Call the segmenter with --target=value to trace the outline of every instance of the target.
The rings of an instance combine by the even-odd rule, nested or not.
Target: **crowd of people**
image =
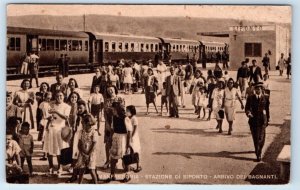
[[[13,172],[9,176],[15,178],[19,175],[23,178],[21,171],[23,170],[25,160],[27,161],[29,169],[29,176],[33,175],[32,157],[34,144],[33,138],[30,133],[30,129],[38,129],[38,141],[42,141],[44,153],[40,160],[48,160],[49,167],[48,171],[50,175],[55,173],[59,176],[62,172],[62,165],[70,164],[69,171],[73,176],[66,182],[72,182],[77,181],[82,184],[84,172],[89,171],[95,184],[100,180],[97,175],[96,160],[97,159],[96,150],[100,134],[100,123],[104,121],[104,140],[106,152],[106,162],[103,167],[106,168],[111,168],[111,175],[106,181],[116,180],[115,174],[116,164],[118,159],[123,159],[124,155],[128,154],[129,149],[133,149],[135,156],[135,160],[131,163],[136,163],[137,167],[131,170],[138,172],[142,169],[139,161],[140,145],[138,131],[138,121],[135,106],[131,105],[125,106],[125,100],[118,95],[118,88],[113,85],[111,81],[104,84],[102,80],[95,82],[96,78],[94,77],[89,98],[85,101],[82,95],[83,94],[75,78],[70,78],[67,84],[64,82],[64,78],[62,74],[56,76],[56,83],[50,85],[46,82],[42,82],[38,92],[31,91],[30,79],[24,79],[20,85],[21,89],[13,93],[7,91],[7,161],[7,171]],[[126,182],[130,181],[130,177],[127,173],[122,181]],[[56,170],[53,162],[53,157],[57,158],[57,165]],[[129,164],[124,166],[126,172],[130,172]],[[37,105],[36,110],[34,107],[35,101]],[[105,78],[102,73],[101,78]]]
[[[66,182],[75,182],[82,183],[85,172],[89,171],[95,184],[99,180],[96,164],[97,156],[95,151],[98,144],[101,123],[104,123],[104,137],[106,160],[102,168],[110,168],[110,176],[105,182],[116,180],[115,172],[117,163],[120,158],[125,162],[125,156],[129,154],[136,159],[128,164],[124,164],[125,177],[122,181],[127,183],[130,179],[129,171],[139,172],[143,169],[140,164],[141,147],[139,137],[137,112],[134,105],[125,106],[125,99],[118,94],[123,91],[125,95],[134,93],[141,89],[145,95],[146,109],[146,115],[150,114],[148,105],[153,104],[156,112],[159,116],[164,116],[164,107],[169,117],[180,118],[180,108],[185,109],[187,94],[191,94],[191,99],[197,119],[210,120],[213,115],[217,122],[216,128],[219,133],[223,133],[222,121],[226,118],[229,126],[227,135],[232,134],[235,117],[237,100],[249,119],[249,123],[254,143],[257,160],[261,161],[261,153],[265,137],[265,129],[270,119],[269,107],[270,103],[270,91],[268,69],[266,58],[262,61],[265,67],[264,76],[255,59],[250,67],[249,59],[245,59],[238,70],[236,80],[230,76],[229,70],[223,71],[217,60],[214,69],[207,71],[207,77],[205,77],[200,69],[193,67],[189,61],[185,64],[179,63],[174,66],[167,67],[160,59],[155,69],[150,61],[140,64],[134,60],[126,63],[122,59],[117,66],[108,65],[96,69],[92,80],[89,98],[84,100],[83,93],[75,78],[69,78],[68,84],[64,82],[64,73],[59,73],[56,77],[56,83],[50,84],[42,82],[37,93],[31,90],[31,80],[25,78],[20,85],[21,89],[15,92],[7,92],[7,103],[6,107],[7,127],[6,137],[7,141],[7,170],[13,173],[18,171],[20,176],[26,159],[29,170],[29,176],[33,174],[32,158],[34,142],[29,128],[38,130],[38,140],[43,142],[43,155],[40,160],[48,160],[50,174],[62,175],[62,165],[70,164],[69,171],[73,176]],[[281,62],[287,64],[289,78],[291,61],[289,56],[288,60],[281,61],[278,65],[281,69]],[[157,96],[161,96],[161,108],[159,113],[156,103]],[[57,166],[54,170],[53,157],[57,159]],[[136,163],[136,168],[129,167],[131,163]],[[35,111],[33,105],[36,101],[37,106]],[[243,100],[247,100],[245,106]]]

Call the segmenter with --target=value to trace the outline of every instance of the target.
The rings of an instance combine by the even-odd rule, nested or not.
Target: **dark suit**
[[[256,66],[255,71],[253,67],[254,66],[250,66],[250,72],[249,74],[250,78],[250,82],[253,80],[254,83],[258,83],[261,79],[262,81],[262,77],[261,68],[258,66]]]
[[[255,152],[257,157],[261,156],[262,149],[264,145],[265,139],[265,128],[267,127],[269,118],[269,114],[267,111],[269,108],[269,103],[270,105],[269,99],[262,94],[261,94],[259,99],[258,99],[256,94],[253,94],[247,98],[246,106],[245,107],[245,111],[247,115],[251,113],[253,117],[249,117],[249,119],[248,123],[249,123],[252,136],[255,148]]]
[[[56,98],[56,94],[58,91],[62,91],[64,95],[64,100],[66,103],[67,97],[67,93],[68,85],[64,83],[61,84],[55,83],[50,86],[50,90],[52,93],[52,99],[55,100]]]
[[[181,82],[180,77],[174,74],[173,76],[171,75],[166,78],[166,86],[167,84],[166,90],[166,94],[169,99],[170,117],[178,116],[178,102],[177,97],[180,96],[182,91],[181,86]],[[173,81],[172,79],[173,77]]]

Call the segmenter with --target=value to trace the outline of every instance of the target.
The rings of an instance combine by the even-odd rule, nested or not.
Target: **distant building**
[[[290,51],[291,44],[290,31],[289,27],[282,26],[278,25],[257,25],[253,26],[233,26],[229,28],[229,46],[230,62],[231,68],[235,69],[239,67],[241,62],[246,58],[248,58],[251,60],[256,58],[258,65],[262,66],[262,60],[266,52],[269,54],[271,69],[275,69],[281,53],[285,53],[284,54],[286,58],[291,50]]]
[[[223,32],[211,32],[201,33],[201,36],[206,36],[224,38],[229,38],[229,60],[231,69],[235,70],[240,67],[241,62],[247,58],[251,59],[256,59],[259,66],[262,66],[262,60],[266,52],[270,58],[271,70],[274,70],[278,62],[281,53],[284,53],[285,57],[287,58],[289,52],[291,52],[291,34],[290,27],[282,25],[252,25],[250,26],[233,26],[229,27],[229,31]]]

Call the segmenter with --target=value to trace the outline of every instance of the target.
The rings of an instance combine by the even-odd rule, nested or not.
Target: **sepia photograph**
[[[217,184],[240,185],[279,185],[288,184],[290,180],[292,75],[291,48],[292,7],[288,5],[160,5],[151,4],[7,4],[6,33],[6,152],[5,156],[6,182],[14,184],[182,184],[213,185]]]

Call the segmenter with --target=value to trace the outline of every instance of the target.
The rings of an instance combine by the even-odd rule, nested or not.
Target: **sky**
[[[243,19],[255,21],[277,22],[286,23],[291,23],[291,12],[292,10],[290,6],[234,6],[226,5],[228,6],[216,5],[66,5],[24,4],[11,4],[7,6],[7,15],[10,16],[35,15],[80,15],[89,14],[110,15],[119,16],[142,17],[160,16],[167,17],[187,17],[210,18],[222,18]]]

